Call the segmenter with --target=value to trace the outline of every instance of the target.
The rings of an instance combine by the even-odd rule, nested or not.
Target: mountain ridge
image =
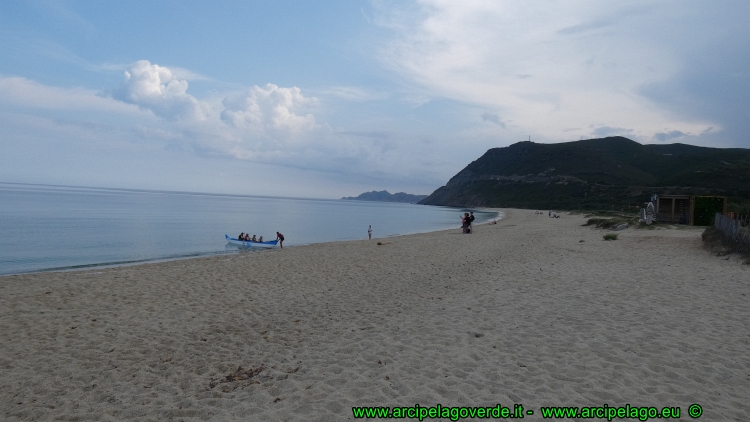
[[[362,200],[384,202],[413,203],[417,203],[425,198],[429,195],[415,195],[402,192],[398,192],[394,194],[390,194],[386,189],[382,191],[372,191],[363,193],[356,197],[343,197],[342,200]]]
[[[431,205],[575,209],[608,209],[643,202],[653,193],[697,195],[725,195],[736,201],[742,202],[750,199],[750,150],[739,148],[725,149],[693,146],[684,144],[643,145],[624,137],[601,138],[553,144],[542,144],[526,141],[499,148],[492,148],[452,177],[447,183],[419,203]]]

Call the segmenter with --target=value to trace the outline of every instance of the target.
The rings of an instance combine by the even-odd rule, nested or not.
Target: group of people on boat
[[[260,243],[264,242],[263,236],[257,237],[254,234],[251,238],[249,234],[242,232],[237,238],[237,240],[243,241]],[[275,239],[279,241],[279,245],[282,249],[283,247],[284,236],[280,232],[276,232],[277,237]]]
[[[243,232],[238,236],[238,240],[254,242],[263,242],[263,236],[258,237],[257,239],[255,234],[251,238],[250,235]]]

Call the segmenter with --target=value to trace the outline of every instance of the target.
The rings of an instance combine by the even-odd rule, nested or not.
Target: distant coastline
[[[402,192],[391,194],[388,191],[385,190],[381,191],[372,191],[363,193],[356,197],[343,197],[342,200],[359,200],[372,201],[387,202],[410,203],[417,203],[425,198],[429,195],[419,195],[409,194]]]

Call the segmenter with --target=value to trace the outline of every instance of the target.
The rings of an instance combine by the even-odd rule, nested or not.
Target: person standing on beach
[[[372,226],[370,225],[368,229],[368,238],[371,239],[372,237]]]
[[[461,217],[463,233],[465,234],[468,233],[469,221],[469,215],[468,213],[464,213],[463,217],[462,215]]]
[[[470,212],[469,221],[469,233],[473,234],[473,222],[475,219],[473,212]]]
[[[279,240],[280,249],[281,248],[283,248],[283,244],[284,238],[283,234],[279,233],[281,232],[276,232],[277,236],[277,240]]]

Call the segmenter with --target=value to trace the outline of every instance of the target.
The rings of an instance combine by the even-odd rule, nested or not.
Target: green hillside
[[[645,202],[652,193],[666,194],[670,193],[730,196],[733,202],[741,203],[750,200],[750,149],[724,149],[699,147],[682,144],[644,145],[623,137],[609,137],[556,144],[539,144],[531,142],[520,142],[507,147],[490,149],[480,158],[470,164],[420,203],[434,205],[572,209],[601,209],[620,208]]]

